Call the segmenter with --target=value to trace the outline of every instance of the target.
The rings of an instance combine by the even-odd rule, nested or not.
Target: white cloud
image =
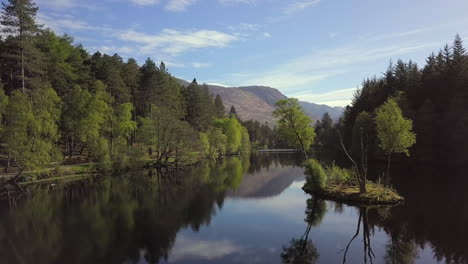
[[[429,47],[437,46],[441,43],[425,43],[423,44],[413,44],[388,46],[372,48],[360,46],[351,46],[332,49],[325,49],[307,54],[303,56],[291,59],[275,66],[271,69],[256,73],[246,73],[240,72],[230,76],[229,82],[234,83],[240,83],[240,85],[265,85],[277,88],[287,92],[291,92],[299,90],[309,89],[316,83],[323,80],[349,72],[352,68],[365,62],[376,61],[406,54]],[[348,98],[346,102],[335,102],[331,104],[341,104],[349,102]],[[319,99],[322,101],[334,101],[327,99]]]
[[[345,89],[330,91],[325,92],[321,93],[306,92],[290,95],[303,101],[313,102],[319,104],[325,104],[331,106],[345,106],[351,103],[353,96],[357,89],[358,88],[348,88],[350,89]]]
[[[186,10],[187,7],[194,4],[197,0],[169,0],[165,8],[170,11],[178,12]]]
[[[266,32],[264,32],[263,35],[263,37],[267,38],[271,38],[272,36],[270,33]]]
[[[211,64],[209,63],[193,62],[192,65],[192,67],[197,69],[200,68],[204,68],[211,67]]]
[[[244,4],[254,4],[255,2],[255,0],[218,0],[218,2],[225,5],[229,5]]]
[[[137,52],[136,51],[134,48],[126,46],[110,46],[102,45],[104,46],[95,47],[91,47],[91,50],[100,51],[101,53],[112,54],[118,53],[122,55],[131,55]]]
[[[160,1],[158,0],[129,0],[133,3],[140,6],[148,6],[157,4]]]
[[[50,9],[55,9],[60,10],[74,8],[84,8],[90,10],[94,10],[98,9],[98,7],[95,2],[90,2],[84,3],[83,1],[67,0],[37,0],[36,2],[38,7],[46,7]]]
[[[134,31],[135,30],[128,30],[117,34],[117,36],[120,40],[137,43],[143,45],[140,47],[140,52],[144,54],[151,54],[157,51],[170,55],[175,56],[185,52],[206,48],[223,48],[228,46],[232,42],[237,40],[236,36],[221,32],[210,30],[186,31],[179,31],[171,29],[164,29],[161,33],[153,35]]]
[[[71,8],[76,6],[76,2],[72,0],[37,0],[37,5],[39,6],[43,6],[59,8]]]
[[[333,32],[329,32],[328,35],[330,39],[335,39],[337,35],[337,33]]]
[[[241,247],[228,240],[202,240],[188,237],[183,235],[179,235],[177,239],[169,257],[169,262],[175,262],[175,261],[190,257],[195,257],[200,258],[206,260],[213,260],[219,258],[242,251]]]
[[[164,61],[165,65],[168,67],[181,68],[185,68],[185,64],[181,63],[179,63],[168,61]]]
[[[46,26],[56,31],[64,33],[69,30],[75,30],[79,31],[88,30],[106,30],[106,27],[100,27],[91,25],[84,21],[81,21],[71,16],[61,15],[46,15],[42,13],[38,13],[37,18],[37,22]]]
[[[388,33],[377,35],[376,35],[365,37],[363,38],[372,41],[378,41],[391,39],[405,37],[414,35],[419,34],[425,32],[431,31],[433,29],[431,28],[418,28],[420,29],[416,29],[402,32],[392,33]]]
[[[321,0],[300,0],[302,1],[297,1],[290,4],[283,10],[283,13],[286,15],[290,15],[294,13],[299,12],[309,7],[317,5],[320,1]]]
[[[257,31],[260,27],[260,25],[256,24],[245,23],[241,23],[237,25],[230,26],[227,28],[233,31]]]

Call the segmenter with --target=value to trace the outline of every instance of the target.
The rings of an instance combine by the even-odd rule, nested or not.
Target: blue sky
[[[67,33],[75,37],[75,42],[83,44],[92,54],[97,50],[110,54],[118,53],[125,59],[133,56],[141,65],[148,56],[157,61],[164,61],[173,75],[188,80],[195,78],[200,82],[219,84],[227,86],[265,85],[277,88],[288,96],[311,102],[340,106],[348,104],[355,90],[364,79],[384,72],[390,59],[414,59],[420,66],[432,51],[437,52],[446,42],[451,43],[457,32],[468,42],[468,0],[395,0],[391,1],[371,0],[98,0],[36,0],[39,7],[38,21],[60,33]]]

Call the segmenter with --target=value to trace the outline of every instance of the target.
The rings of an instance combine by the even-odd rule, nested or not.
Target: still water
[[[316,199],[305,194],[301,188],[305,181],[300,159],[291,154],[264,154],[243,158],[232,157],[217,163],[208,163],[178,172],[164,173],[144,171],[109,177],[100,177],[77,183],[58,185],[51,190],[50,186],[29,188],[24,196],[0,201],[0,263],[299,263],[466,263],[468,256],[468,232],[467,194],[452,188],[446,192],[447,186],[439,186],[436,192],[433,183],[414,187],[405,180],[400,190],[408,199],[405,204],[397,207],[377,207],[359,208]],[[413,174],[410,169],[403,169],[409,174]],[[413,196],[417,189],[418,197]]]

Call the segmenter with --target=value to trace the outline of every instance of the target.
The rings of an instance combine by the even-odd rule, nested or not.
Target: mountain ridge
[[[231,106],[234,106],[240,119],[245,121],[251,119],[256,120],[262,123],[268,122],[270,124],[274,124],[275,120],[273,116],[273,112],[275,109],[275,104],[278,100],[287,99],[288,97],[281,93],[278,89],[266,86],[255,85],[251,86],[231,87],[219,86],[221,85],[203,84],[206,85],[213,96],[219,94],[226,108],[226,113],[230,110]],[[345,108],[339,107],[333,107],[326,105],[301,101],[299,102],[306,114],[311,117],[315,121],[320,120],[324,113],[329,113],[332,120],[337,121]],[[184,80],[177,79],[181,85],[188,86],[190,83]]]

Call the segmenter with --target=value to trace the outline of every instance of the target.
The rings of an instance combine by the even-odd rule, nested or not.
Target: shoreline
[[[307,194],[314,195],[319,198],[352,205],[394,205],[404,203],[404,198],[395,191],[391,189],[375,183],[367,183],[366,188],[367,188],[367,192],[363,194],[359,193],[359,186],[355,185],[337,184],[333,184],[324,188],[322,191],[314,191],[310,190],[305,186],[302,188]]]

